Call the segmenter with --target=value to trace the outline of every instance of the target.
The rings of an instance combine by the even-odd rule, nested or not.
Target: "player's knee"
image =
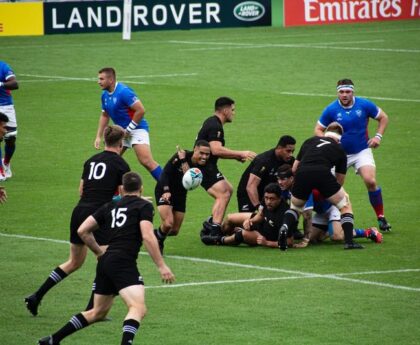
[[[162,222],[164,223],[161,225],[163,231],[167,233],[171,230],[172,230],[174,222],[173,219],[166,219]]]

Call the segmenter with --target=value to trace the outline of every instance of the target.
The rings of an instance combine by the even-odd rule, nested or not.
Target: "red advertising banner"
[[[284,26],[294,26],[357,22],[378,21],[398,20],[409,19],[420,19],[420,0],[284,0]]]

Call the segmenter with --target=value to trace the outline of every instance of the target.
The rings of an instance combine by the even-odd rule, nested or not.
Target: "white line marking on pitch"
[[[384,271],[359,272],[328,274],[320,274],[312,273],[268,267],[220,261],[216,260],[199,258],[188,257],[173,255],[167,255],[166,258],[181,260],[214,264],[242,268],[250,268],[258,270],[262,270],[283,273],[288,273],[297,275],[299,276],[271,278],[259,278],[231,280],[186,283],[169,285],[166,287],[181,287],[203,285],[254,282],[258,281],[281,280],[293,279],[312,278],[319,278],[353,282],[390,288],[411,291],[420,291],[420,288],[416,288],[398,285],[350,278],[343,277],[346,275],[379,274],[414,272],[419,272],[420,269],[408,269]],[[46,238],[25,235],[7,234],[0,232],[0,236],[7,237],[51,242],[63,244],[69,244],[68,241]],[[140,255],[148,255],[148,253],[141,252]],[[162,288],[160,285],[153,288]]]
[[[201,51],[212,50],[235,49],[246,49],[269,48],[300,48],[309,49],[313,48],[318,49],[351,50],[364,51],[394,52],[399,53],[420,53],[420,50],[416,49],[403,49],[381,48],[352,47],[344,47],[334,46],[327,42],[323,43],[315,43],[293,44],[263,44],[224,42],[193,41],[169,41],[169,43],[179,44],[202,45],[221,45],[224,47],[212,47],[192,48],[178,49],[184,51]],[[358,42],[352,42],[359,44],[366,42],[366,43],[370,43],[373,41],[360,41]]]

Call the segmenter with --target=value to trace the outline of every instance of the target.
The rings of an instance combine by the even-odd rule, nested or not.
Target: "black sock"
[[[59,343],[61,340],[75,332],[89,325],[87,321],[81,313],[78,314],[73,316],[67,324],[65,325],[58,331],[52,335],[54,344],[55,343]]]
[[[56,267],[50,274],[48,278],[46,280],[37,291],[35,294],[38,300],[41,300],[46,293],[53,287],[64,279],[68,276],[63,270],[58,267]]]
[[[166,238],[167,234],[162,231],[160,227],[159,227],[156,232],[158,238],[162,241],[164,241]]]
[[[288,237],[292,236],[293,232],[293,230],[298,219],[299,219],[299,215],[296,210],[290,209],[286,211],[283,218],[283,225],[286,225],[288,230]]]
[[[353,241],[353,233],[354,223],[353,214],[350,213],[346,213],[341,215],[341,224],[344,232],[345,242],[346,243],[352,243]]]
[[[96,280],[95,279],[92,285],[92,289],[90,298],[88,303],[85,309],[85,311],[87,311],[93,308],[94,304],[94,296],[96,284]]]
[[[121,345],[132,345],[132,343],[136,333],[140,326],[139,322],[133,319],[128,319],[123,321],[123,333],[122,338]]]

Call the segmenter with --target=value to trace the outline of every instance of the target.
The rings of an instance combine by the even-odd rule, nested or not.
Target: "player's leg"
[[[105,317],[112,306],[113,300],[113,295],[101,295],[95,294],[95,307],[88,311],[82,312],[73,316],[63,327],[56,332],[49,336],[43,338],[38,341],[38,345],[55,345],[60,343],[60,341],[74,333],[92,324],[97,321],[101,320]]]
[[[342,187],[341,187],[336,193],[326,199],[340,210],[341,218],[341,225],[344,232],[344,238],[345,244],[344,249],[361,249],[364,247],[359,244],[354,242],[353,240],[354,218],[351,204],[348,195]]]
[[[212,210],[212,220],[213,224],[221,225],[224,217],[225,212],[229,203],[233,190],[232,185],[225,179],[217,182],[208,189],[207,190],[208,194],[209,194],[215,199]]]
[[[234,231],[235,227],[242,227],[245,220],[250,218],[252,214],[251,212],[242,212],[238,213],[231,213],[227,215],[222,224],[222,232],[225,234],[232,234]]]
[[[2,146],[3,138],[1,138],[0,141],[0,182],[5,181],[6,179],[5,173],[4,170],[2,155]]]
[[[134,337],[140,326],[140,323],[146,314],[147,309],[145,303],[145,289],[143,285],[132,285],[120,290],[119,293],[121,297],[125,303],[128,309],[128,311],[123,324],[123,333],[122,338],[121,345],[128,345],[132,344]]]
[[[131,132],[131,138],[130,143],[134,150],[136,154],[138,160],[150,173],[157,182],[162,172],[162,168],[153,158],[150,146],[149,134],[146,130],[142,129],[138,129]]]
[[[5,153],[4,158],[2,161],[4,170],[4,174],[6,178],[10,178],[12,177],[12,173],[10,163],[11,160],[16,148],[16,138],[17,132],[16,128],[13,128],[9,127],[7,132],[4,138],[5,146],[4,145]]]
[[[82,266],[85,260],[87,253],[87,246],[80,244],[76,244],[70,243],[70,252],[69,259],[64,263],[55,268],[50,274],[48,278],[41,285],[36,292],[29,296],[25,298],[25,303],[28,309],[35,317],[38,313],[38,308],[40,303],[42,299],[48,291],[59,283],[63,280],[69,275]]]
[[[278,243],[280,250],[285,251],[288,247],[288,245],[293,245],[293,231],[295,228],[299,218],[299,215],[303,213],[306,201],[305,199],[301,199],[297,197],[292,195],[290,209],[285,212],[283,219],[283,223],[280,229]]]
[[[366,149],[361,152],[357,155],[357,159],[355,163],[355,167],[359,175],[360,175],[364,182],[368,191],[369,200],[371,205],[374,210],[379,224],[380,230],[385,231],[391,231],[391,225],[387,221],[384,215],[384,207],[382,195],[382,189],[377,185],[376,176],[376,168],[375,163],[371,149]]]

